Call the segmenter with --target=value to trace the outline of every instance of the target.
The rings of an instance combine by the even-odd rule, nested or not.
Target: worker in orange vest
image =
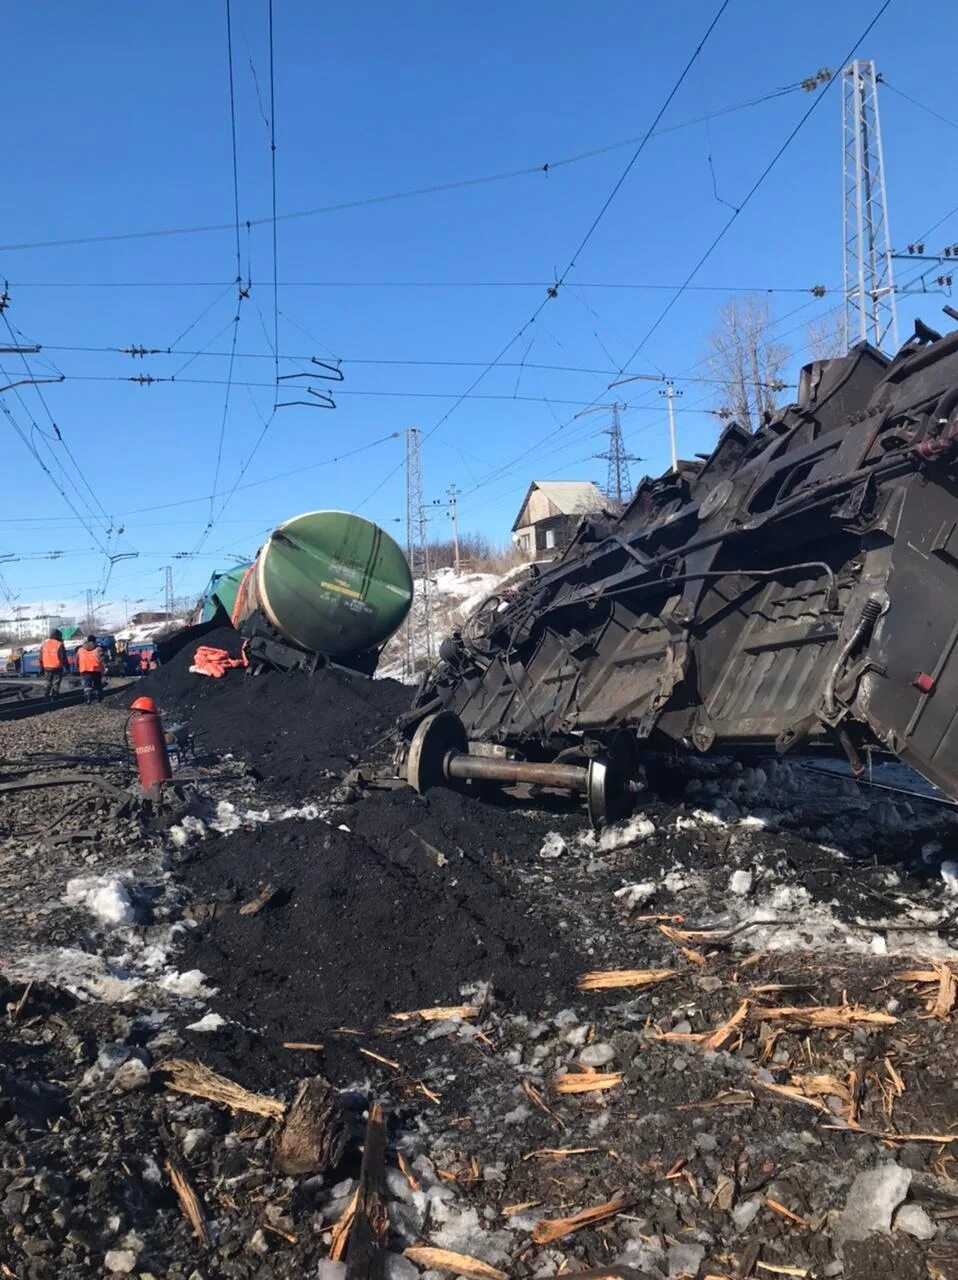
[[[53,700],[58,696],[63,675],[68,670],[68,661],[61,630],[55,629],[50,632],[50,637],[42,643],[40,651],[40,662],[41,672],[46,676],[46,699]]]
[[[100,703],[103,697],[102,682],[104,667],[101,651],[94,636],[88,636],[77,652],[77,669],[82,681],[85,701],[88,706],[95,700]]]

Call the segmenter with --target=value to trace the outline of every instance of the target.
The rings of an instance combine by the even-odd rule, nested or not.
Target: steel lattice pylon
[[[642,458],[626,453],[619,417],[619,409],[626,407],[616,403],[598,408],[611,410],[611,425],[602,431],[610,438],[609,450],[592,456],[608,462],[608,468],[605,495],[617,511],[621,511],[633,496],[628,463],[633,462],[642,462]]]
[[[866,339],[880,349],[898,349],[898,333],[877,88],[880,81],[873,61],[855,61],[842,71],[843,173],[843,227],[846,348]]]

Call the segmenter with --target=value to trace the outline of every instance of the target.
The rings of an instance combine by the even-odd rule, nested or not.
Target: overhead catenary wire
[[[722,0],[709,24],[659,108],[650,126],[642,136],[619,177],[590,223],[564,269],[557,277],[531,315],[493,358],[479,373],[469,386],[422,437],[423,442],[433,436],[471,395],[491,370],[499,364],[516,342],[520,340],[528,328],[535,323],[550,301],[556,297],[571,271],[575,268],[579,254],[583,252],[640,157],[653,133],[687,77],[729,4],[731,0]],[[381,481],[360,505],[365,506],[372,497],[381,490],[386,481]]]
[[[829,80],[814,97],[807,109],[765,166],[744,197],[723,225],[653,322],[618,371],[617,378],[625,374],[648,341],[661,326],[674,307],[723,240],[731,227],[747,207],[773,171],[795,138],[824,98],[833,80]],[[884,0],[850,49],[836,65],[845,67],[893,1]],[[568,422],[547,433],[545,439],[549,440],[568,426]],[[589,407],[596,406],[609,388],[605,387],[592,400]]]
[[[475,177],[435,183],[416,188],[339,202],[310,209],[249,219],[247,223],[250,227],[285,221],[314,217],[374,205],[443,193],[449,191],[532,176],[544,176],[558,168],[582,162],[635,144],[640,137],[630,137],[558,159]],[[212,233],[232,230],[232,222],[104,234],[0,245],[0,251],[12,252],[174,236]],[[802,91],[804,82],[795,82],[714,112],[658,130],[652,137],[700,125],[706,118],[714,119],[744,110]]]

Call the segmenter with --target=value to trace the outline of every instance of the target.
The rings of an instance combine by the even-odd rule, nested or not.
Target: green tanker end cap
[[[345,512],[321,511],[300,515],[278,526],[261,549],[239,597],[237,623],[258,607],[287,639],[301,648],[339,658],[362,653],[381,646],[402,624],[411,606],[413,591],[411,573],[403,552],[388,534],[370,521]]]

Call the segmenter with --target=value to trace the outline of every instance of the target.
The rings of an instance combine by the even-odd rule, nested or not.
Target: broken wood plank
[[[171,1151],[165,1165],[172,1186],[176,1194],[183,1212],[192,1225],[195,1236],[206,1249],[212,1245],[205,1214],[198,1196],[193,1187],[186,1169],[175,1155]]]
[[[672,969],[650,970],[623,969],[607,971],[593,971],[583,974],[577,985],[581,991],[589,991],[628,988],[641,988],[654,985],[678,976],[678,972]]]
[[[586,1072],[572,1072],[553,1078],[553,1090],[559,1094],[576,1094],[610,1089],[622,1083],[623,1077],[622,1072],[602,1073],[595,1071]]]
[[[826,1114],[831,1114],[830,1110],[818,1097],[808,1096],[798,1087],[756,1080],[756,1085],[766,1091],[795,1102],[810,1106]]]
[[[893,1016],[858,1005],[847,1004],[839,1006],[811,1006],[807,1007],[787,1006],[772,1008],[755,1007],[752,1016],[761,1021],[786,1020],[810,1027],[821,1028],[842,1029],[857,1025],[897,1025],[901,1020]]]
[[[275,1159],[279,1171],[291,1177],[328,1171],[340,1162],[348,1141],[348,1129],[340,1107],[337,1093],[323,1077],[319,1076],[301,1082],[290,1108],[276,1144]]]
[[[240,1111],[275,1119],[282,1119],[286,1112],[286,1106],[280,1099],[250,1092],[230,1079],[214,1072],[200,1063],[179,1059],[167,1059],[156,1065],[153,1069],[169,1076],[167,1087],[174,1091],[205,1099],[226,1107],[235,1112]]]
[[[609,1219],[616,1216],[635,1202],[635,1198],[620,1197],[578,1212],[568,1217],[553,1219],[541,1219],[531,1230],[531,1240],[537,1244],[549,1244],[581,1229]]]
[[[736,1011],[727,1022],[718,1027],[702,1041],[702,1050],[707,1051],[720,1051],[738,1035],[738,1030],[749,1014],[751,1004],[750,1000],[743,1000]]]
[[[477,1018],[480,1011],[478,1007],[469,1005],[434,1007],[389,1014],[390,1018],[395,1021],[406,1022],[417,1020],[428,1021],[443,1021],[456,1018],[465,1020]]]
[[[941,1021],[949,1021],[956,999],[956,983],[954,974],[947,964],[939,963],[935,966],[938,977],[938,988],[936,997],[930,1009],[931,1016]]]
[[[389,1232],[386,1185],[386,1128],[383,1107],[375,1102],[369,1110],[357,1196],[356,1212],[349,1232],[346,1254],[345,1280],[383,1280],[386,1260],[386,1244]]]
[[[508,1274],[478,1259],[444,1249],[424,1246],[413,1246],[404,1250],[403,1256],[419,1266],[431,1270],[447,1271],[457,1275],[465,1276],[472,1280],[509,1280]]]
[[[319,1043],[309,1042],[282,1042],[282,1048],[293,1051],[309,1051],[318,1052],[324,1050],[324,1045]]]
[[[250,916],[258,914],[276,895],[279,887],[266,883],[255,898],[244,904],[239,910],[239,914],[243,916]]]

